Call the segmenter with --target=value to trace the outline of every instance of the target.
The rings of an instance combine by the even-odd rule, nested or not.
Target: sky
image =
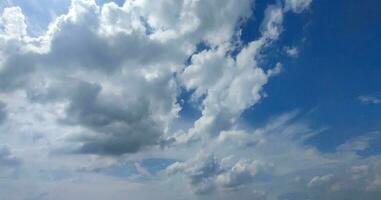
[[[275,200],[359,200],[375,200],[381,198],[381,60],[378,55],[381,49],[381,2],[376,0],[348,0],[344,1],[316,0],[155,0],[1,0],[0,5],[0,200],[47,200],[90,199],[95,200],[114,199],[145,200],[149,199],[202,200],[210,199]]]

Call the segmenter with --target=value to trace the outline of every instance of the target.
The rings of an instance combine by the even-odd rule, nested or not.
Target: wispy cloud
[[[376,97],[378,96],[364,95],[364,96],[360,96],[359,95],[358,100],[361,102],[365,104],[380,104],[381,102],[381,98]]]

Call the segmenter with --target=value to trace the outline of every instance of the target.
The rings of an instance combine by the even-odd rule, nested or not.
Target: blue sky
[[[53,0],[9,0],[0,2],[0,193],[8,200],[53,199],[230,199],[286,200],[355,199],[375,200],[381,197],[381,88],[381,60],[378,55],[381,50],[381,2],[374,0],[357,1],[301,0],[161,0],[155,1]]]
[[[322,151],[332,151],[340,144],[349,138],[380,129],[381,104],[365,104],[358,100],[360,96],[374,96],[379,98],[381,92],[379,86],[381,70],[378,57],[381,29],[378,25],[381,15],[377,8],[381,4],[377,1],[368,1],[364,3],[356,1],[323,1],[312,4],[311,12],[306,13],[301,16],[286,16],[291,19],[286,22],[287,29],[279,42],[280,46],[297,45],[301,51],[297,59],[285,60],[285,68],[284,72],[266,85],[265,89],[270,96],[247,113],[247,120],[251,122],[262,121],[272,115],[294,109],[301,109],[314,124],[328,126],[328,130],[312,139],[311,143],[318,146]],[[256,33],[251,33],[248,38]]]

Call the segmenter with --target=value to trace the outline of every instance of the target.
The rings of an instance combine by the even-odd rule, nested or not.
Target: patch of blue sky
[[[170,165],[176,162],[178,160],[172,159],[156,158],[152,158],[150,159],[146,159],[140,162],[140,163],[151,175],[155,175],[157,174],[168,167]]]
[[[111,176],[123,178],[129,178],[133,176],[135,176],[139,173],[136,168],[134,164],[134,162],[128,161],[127,162],[115,164],[108,167],[102,168],[95,170],[96,172]]]
[[[116,3],[118,6],[123,6],[123,5],[125,1],[126,0],[96,0],[97,4],[100,5],[107,3],[112,2]]]
[[[29,1],[21,0],[8,0],[4,5],[0,5],[1,11],[5,7],[17,6],[21,8],[23,13],[26,17],[26,22],[28,26],[28,30],[29,35],[34,36],[38,36],[45,32],[50,22],[55,18],[63,14],[67,13],[71,1],[65,0],[27,0]]]
[[[6,7],[17,6],[21,8],[23,12],[26,17],[26,22],[28,26],[28,33],[32,36],[38,36],[45,32],[49,24],[57,17],[63,14],[67,13],[71,3],[71,0],[26,0],[28,1],[22,0],[8,0],[0,2],[0,11]],[[113,2],[120,6],[124,4],[125,0],[96,0],[97,4],[100,5],[111,2]]]
[[[327,152],[335,151],[337,146],[354,137],[373,131],[381,129],[381,104],[363,104],[357,98],[362,95],[373,94],[380,94],[381,60],[378,54],[381,50],[381,26],[381,13],[378,9],[381,5],[381,1],[369,1],[365,4],[358,1],[330,1],[324,0],[312,5],[311,12],[307,12],[296,17],[292,14],[287,14],[284,26],[286,28],[276,45],[281,49],[286,46],[294,46],[301,50],[298,58],[287,58],[286,54],[278,60],[283,63],[283,72],[270,80],[263,90],[269,95],[259,103],[246,111],[241,117],[249,124],[258,124],[265,123],[267,119],[276,114],[295,109],[299,109],[305,112],[311,112],[306,116],[317,126],[328,126],[327,130],[311,139],[309,143],[322,151]],[[256,37],[257,33],[245,34]]]
[[[142,178],[147,179],[147,175],[150,176],[154,176],[158,174],[160,172],[165,169],[170,165],[177,161],[177,160],[172,159],[160,158],[149,158],[151,159],[146,159],[139,162],[129,161],[112,165],[94,170],[95,172],[107,175],[124,179],[138,179]],[[141,174],[140,169],[137,169],[137,164],[135,163],[138,163],[142,168],[148,172],[148,174]]]

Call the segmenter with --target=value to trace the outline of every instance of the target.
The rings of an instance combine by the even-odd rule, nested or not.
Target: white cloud
[[[309,7],[312,2],[312,0],[285,0],[285,9],[287,10],[291,9],[293,12],[298,13],[302,12],[303,11]]]
[[[260,175],[262,173],[270,172],[273,166],[271,164],[263,163],[258,161],[254,161],[240,160],[232,166],[232,168],[225,172],[221,174],[217,177],[217,182],[224,187],[229,188],[236,188],[245,184],[252,182],[256,176]]]
[[[331,174],[327,174],[329,175],[317,176],[313,177],[308,184],[309,187],[314,187],[318,186],[322,184],[326,184],[327,182],[331,181],[334,176]]]
[[[261,28],[262,35],[266,38],[271,39],[277,39],[283,30],[282,24],[283,22],[283,12],[282,8],[278,5],[272,5],[267,7],[265,11],[265,15]]]
[[[178,137],[177,140],[181,142],[191,140],[201,134],[213,136],[218,135],[220,131],[227,130],[233,126],[240,115],[244,110],[258,102],[262,97],[262,88],[267,82],[269,78],[279,72],[280,64],[277,64],[274,69],[271,69],[266,72],[259,66],[258,60],[261,56],[261,50],[265,48],[278,38],[282,30],[283,14],[282,8],[277,5],[271,5],[266,9],[264,19],[261,26],[261,30],[262,36],[258,39],[249,43],[240,50],[235,58],[227,53],[231,47],[226,45],[222,45],[218,47],[203,51],[192,56],[191,65],[187,67],[181,77],[187,89],[195,89],[194,98],[198,99],[206,96],[202,103],[202,116],[194,123],[194,127],[189,131],[187,136]]]
[[[284,49],[287,55],[289,55],[291,57],[298,57],[299,53],[299,51],[297,47],[285,47]]]
[[[380,132],[371,132],[371,133],[360,135],[362,136],[355,137],[338,146],[337,149],[338,151],[343,152],[360,152],[365,150],[369,148],[370,146],[370,141],[375,140],[381,137],[381,136]]]
[[[25,35],[26,37],[26,29],[27,27],[25,22],[25,18],[20,7],[11,7],[9,8],[5,8],[3,11],[0,21],[0,28],[2,29],[2,33],[0,32],[1,35],[10,39],[16,39],[21,40]]]
[[[360,96],[359,95],[358,100],[365,104],[379,104],[381,103],[381,99],[377,98],[379,97],[373,96]]]

